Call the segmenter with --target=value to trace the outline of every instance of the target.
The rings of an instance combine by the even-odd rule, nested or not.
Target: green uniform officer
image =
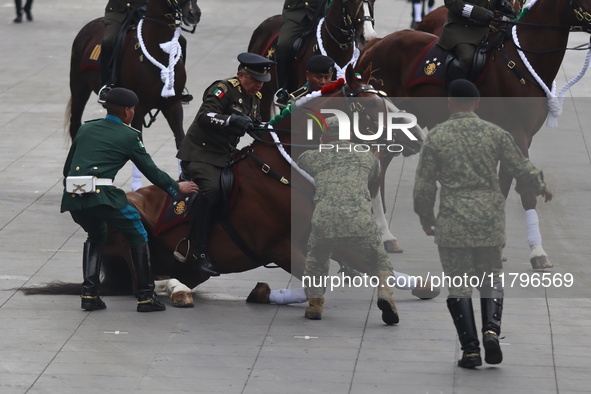
[[[320,90],[326,85],[330,83],[333,79],[335,70],[333,58],[323,55],[314,55],[309,60],[306,66],[306,83],[296,90],[291,93],[287,93],[286,89],[281,89],[276,92],[274,100],[275,104],[283,108],[289,103],[294,103],[300,98],[312,92]]]
[[[479,92],[475,85],[463,78],[450,83],[448,106],[451,114],[449,120],[435,127],[428,135],[422,149],[415,177],[414,196],[414,208],[427,235],[434,235],[439,252],[443,273],[452,279],[447,304],[457,330],[463,353],[458,365],[465,368],[473,368],[482,364],[478,337],[474,320],[471,295],[475,282],[458,280],[462,278],[486,278],[480,288],[483,342],[486,351],[485,361],[490,364],[498,364],[503,360],[498,338],[500,333],[504,291],[499,276],[502,271],[502,249],[505,243],[505,199],[500,189],[497,171],[499,163],[517,180],[521,187],[531,189],[549,201],[552,197],[543,180],[542,173],[521,153],[510,134],[494,124],[480,119],[474,112],[479,103]],[[436,218],[434,212],[438,182],[441,186],[439,212]]]
[[[81,307],[86,310],[104,309],[106,306],[99,296],[99,278],[102,250],[107,238],[107,225],[112,226],[126,236],[129,241],[132,260],[137,276],[137,308],[138,312],[160,311],[166,308],[154,295],[154,284],[150,271],[148,239],[138,211],[130,205],[124,191],[112,185],[112,181],[120,170],[130,159],[150,181],[174,197],[180,191],[187,194],[195,192],[199,189],[193,182],[184,182],[178,183],[156,166],[142,144],[141,132],[128,126],[133,118],[138,99],[134,92],[123,88],[114,88],[105,94],[105,104],[108,114],[105,118],[88,122],[81,126],[71,146],[62,173],[67,179],[61,205],[61,212],[69,211],[74,221],[80,225],[88,234],[83,253],[83,281]],[[92,181],[88,176],[96,177]]]
[[[298,165],[314,178],[316,189],[314,199],[314,206],[304,274],[304,283],[306,295],[310,306],[306,309],[305,318],[319,320],[323,311],[325,286],[321,280],[329,274],[329,258],[335,250],[348,251],[365,258],[374,268],[370,275],[377,275],[379,279],[378,296],[378,306],[382,313],[382,320],[389,325],[398,323],[399,318],[395,303],[392,297],[393,283],[388,283],[388,278],[393,276],[392,265],[382,245],[380,234],[372,212],[372,206],[368,183],[375,182],[379,174],[379,163],[370,151],[359,152],[349,149],[352,142],[338,140],[338,122],[335,116],[327,119],[328,128],[321,141],[324,147],[332,144],[333,148],[306,151],[298,158]],[[306,278],[310,278],[310,283],[306,283]]]
[[[291,87],[286,85],[290,82],[288,76],[291,61],[289,58],[290,48],[296,38],[312,28],[311,23],[316,17],[326,0],[285,0],[282,12],[283,19],[276,48],[277,70],[279,87],[288,89],[288,91],[297,87],[295,86]]]
[[[260,92],[264,82],[268,82],[271,78],[270,69],[275,62],[254,53],[241,53],[238,57],[239,65],[237,75],[227,79],[215,81],[204,92],[202,104],[183,141],[177,154],[186,175],[199,185],[200,192],[196,201],[195,232],[192,236],[193,244],[193,259],[200,271],[209,276],[218,276],[219,272],[215,268],[208,253],[209,233],[216,206],[221,197],[220,184],[220,175],[233,150],[247,129],[251,128],[255,122],[260,122],[260,103],[262,96]]]
[[[471,70],[474,53],[477,45],[485,38],[489,31],[489,24],[494,17],[493,11],[498,10],[507,13],[513,13],[512,7],[508,4],[506,0],[471,0],[469,3],[462,0],[445,0],[445,6],[449,9],[447,20],[438,43],[442,47],[447,50],[455,53],[459,60],[461,69],[467,73]]]

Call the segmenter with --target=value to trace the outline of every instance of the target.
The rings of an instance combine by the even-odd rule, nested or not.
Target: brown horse
[[[526,157],[534,135],[541,127],[549,112],[545,91],[535,79],[535,73],[547,87],[551,85],[558,72],[565,54],[570,28],[591,32],[590,0],[539,0],[529,9],[523,11],[515,27],[519,44],[515,43],[512,35],[505,32],[504,40],[499,42],[487,58],[483,76],[476,80],[483,97],[504,97],[493,102],[482,100],[478,114],[483,118],[496,123],[511,133],[522,152]],[[432,35],[417,31],[404,30],[389,35],[367,45],[358,62],[360,70],[371,66],[372,72],[369,80],[376,88],[385,90],[389,96],[402,98],[396,103],[416,115],[421,123],[429,126],[447,119],[446,106],[422,105],[416,100],[412,102],[411,98],[424,97],[441,97],[444,91],[443,87],[425,83],[413,85],[409,83],[422,59],[425,48],[437,38]],[[525,210],[528,233],[528,242],[531,248],[530,261],[533,268],[547,268],[552,267],[543,248],[539,231],[535,194],[528,190],[521,190],[522,205]],[[503,193],[507,196],[512,180],[504,168],[500,168],[499,176]],[[528,69],[520,55],[525,56],[534,71]]]
[[[139,103],[135,110],[135,116],[131,125],[138,130],[142,129],[144,117],[153,109],[161,110],[174,134],[177,149],[184,137],[183,120],[183,110],[181,102],[181,94],[186,82],[184,59],[180,58],[180,47],[172,45],[172,56],[161,49],[159,44],[172,41],[176,34],[176,40],[181,29],[188,31],[183,26],[195,27],[199,21],[201,13],[196,0],[149,0],[145,15],[136,29],[128,32],[124,40],[119,66],[118,85],[132,90],[138,95]],[[66,115],[68,119],[70,137],[74,138],[80,126],[85,106],[92,92],[97,93],[100,87],[100,42],[104,34],[103,18],[98,18],[85,25],[77,35],[72,46],[70,69],[70,88],[71,94]],[[171,73],[163,72],[148,59],[152,59],[167,69],[170,60],[177,61]],[[163,87],[162,75],[167,75],[166,86],[169,90],[165,93],[168,97],[162,97]]]
[[[238,245],[220,220],[213,225],[210,236],[211,255],[221,273],[244,272],[272,262],[298,278],[304,273],[306,244],[313,207],[314,186],[303,174],[294,169],[280,148],[295,158],[305,149],[318,149],[319,128],[314,123],[312,140],[307,140],[308,113],[315,108],[332,108],[345,111],[352,105],[357,108],[363,107],[364,115],[360,121],[360,130],[375,130],[375,120],[378,115],[391,109],[391,104],[371,87],[364,85],[355,77],[353,67],[347,69],[347,84],[342,80],[325,89],[324,94],[272,121],[275,136],[268,130],[254,136],[254,142],[235,154],[233,167],[234,187],[225,211],[230,224],[249,251]],[[184,222],[158,232],[158,222],[167,200],[166,193],[153,185],[127,194],[129,202],[138,209],[148,232],[153,274],[157,278],[175,278],[192,288],[208,279],[187,264],[179,263],[172,253],[176,250],[186,255],[186,243],[179,243],[188,232],[189,222]],[[132,268],[127,240],[118,232],[112,231],[104,248],[102,265],[104,273],[101,289],[102,294],[119,294],[132,291]],[[39,288],[26,289],[28,294],[79,294],[80,284],[55,283]],[[334,255],[334,260],[341,261],[361,272],[371,272],[371,266],[364,256]],[[421,145],[398,130],[394,132],[394,141],[417,152]],[[190,290],[173,295],[174,306],[192,306],[193,300]],[[163,290],[178,286],[174,283],[158,283],[157,288]],[[344,97],[348,98],[335,101],[334,97]]]
[[[373,16],[374,0],[333,0],[325,11],[324,18],[320,20],[319,25],[311,27],[310,38],[299,52],[291,68],[296,88],[302,85],[306,82],[305,72],[307,63],[310,57],[320,53],[331,57],[342,72],[336,77],[344,77],[344,71],[349,63],[355,64],[358,54],[357,45],[361,45],[377,36],[373,28]],[[249,51],[275,60],[275,48],[283,19],[281,15],[275,15],[262,22],[254,31],[248,47]],[[261,105],[261,114],[264,120],[270,119],[272,102],[275,92],[279,89],[275,66],[271,81],[265,84],[262,89],[263,99]]]

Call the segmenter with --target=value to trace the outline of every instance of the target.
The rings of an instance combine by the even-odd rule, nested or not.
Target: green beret
[[[117,105],[124,107],[135,107],[139,102],[137,95],[131,90],[119,87],[111,89],[105,93],[104,98],[105,102]]]
[[[334,70],[334,63],[335,63],[333,59],[327,56],[321,55],[315,55],[310,58],[307,64],[307,71],[314,73],[329,74],[333,74]]]
[[[480,94],[478,88],[471,82],[465,79],[458,79],[453,81],[450,85],[449,90],[449,97],[460,98],[479,98]]]

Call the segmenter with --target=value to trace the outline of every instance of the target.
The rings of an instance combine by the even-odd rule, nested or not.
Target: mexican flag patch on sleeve
[[[213,93],[215,96],[221,99],[224,95],[225,94],[222,89],[218,88],[216,88]]]

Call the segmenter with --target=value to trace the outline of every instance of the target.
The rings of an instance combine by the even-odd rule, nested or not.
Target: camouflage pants
[[[328,275],[329,271],[330,257],[334,251],[350,253],[368,262],[369,271],[368,269],[367,274],[374,275],[380,272],[388,272],[392,273],[393,270],[391,262],[383,247],[379,236],[369,236],[365,237],[345,237],[326,239],[314,239],[312,236],[309,245],[309,251],[306,258],[306,263],[303,276],[311,278],[311,284],[321,284]],[[313,286],[305,287],[306,296],[309,298],[314,297],[322,297],[326,289],[326,286]]]
[[[502,246],[464,248],[456,247],[440,247],[438,248],[441,263],[445,276],[452,278],[477,277],[481,280],[484,276],[483,288],[491,288],[491,278],[490,274],[492,273],[492,283],[500,282],[499,275],[502,271]],[[453,284],[449,286],[449,298],[471,297],[473,288],[466,280],[457,280],[458,283],[462,282],[462,286],[454,286]]]

